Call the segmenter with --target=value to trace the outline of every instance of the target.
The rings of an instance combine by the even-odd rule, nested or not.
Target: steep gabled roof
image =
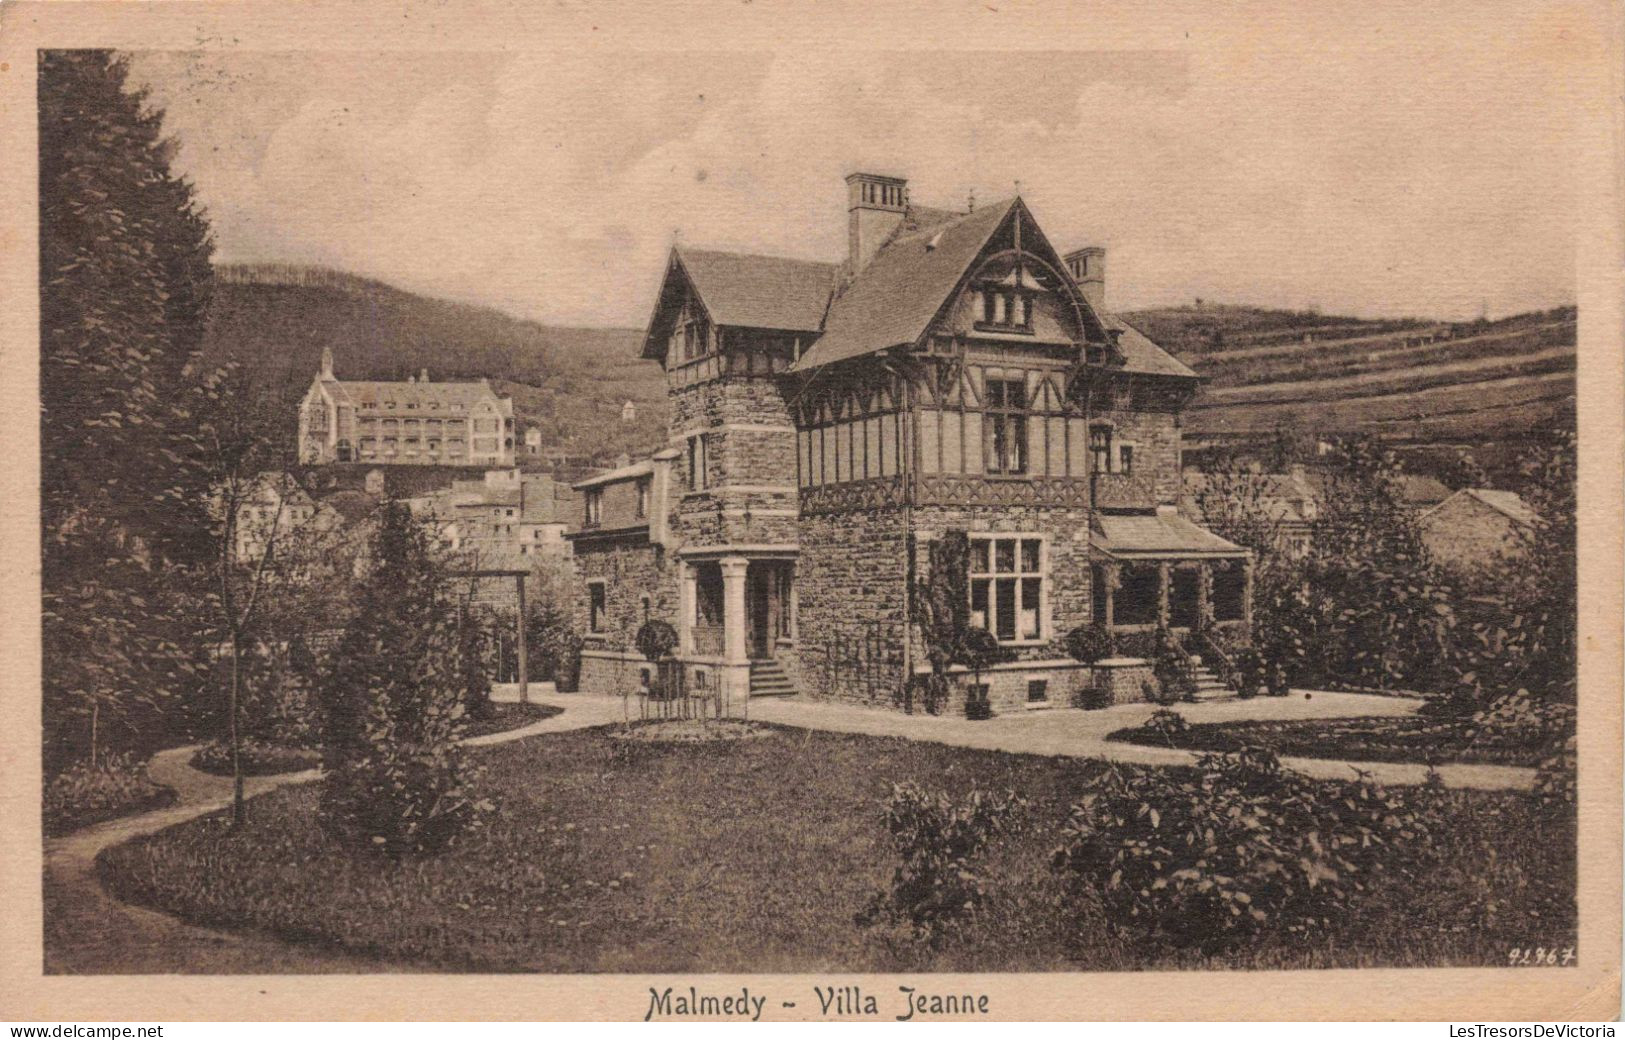
[[[1528,526],[1535,526],[1538,520],[1537,514],[1515,492],[1487,489],[1468,489],[1466,492],[1520,524]]]
[[[806,370],[902,344],[912,344],[922,335],[960,279],[1018,202],[1014,197],[958,217],[953,221],[901,235],[884,246],[830,305],[822,336],[791,369]]]
[[[1486,489],[1463,489],[1426,511],[1422,516],[1423,520],[1441,511],[1451,502],[1463,496],[1474,499],[1522,526],[1533,527],[1538,523],[1538,515],[1514,492]]]
[[[824,262],[679,247],[677,254],[680,265],[688,274],[712,321],[719,325],[807,332],[819,330],[840,265]]]
[[[1200,378],[1199,374],[1169,354],[1138,330],[1116,315],[1102,314],[1101,319],[1108,329],[1121,330],[1117,345],[1125,360],[1122,370],[1134,373]]]

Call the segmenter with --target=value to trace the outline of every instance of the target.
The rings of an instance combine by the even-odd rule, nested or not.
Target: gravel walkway
[[[757,698],[749,706],[751,719],[807,728],[934,741],[959,746],[1011,752],[1063,756],[1152,765],[1189,765],[1198,753],[1172,748],[1159,748],[1105,740],[1108,733],[1140,724],[1157,708],[1150,704],[1131,704],[1090,711],[1074,709],[1039,709],[974,723],[959,717],[908,715],[892,710],[789,698]],[[1175,709],[1191,723],[1397,715],[1412,714],[1423,702],[1410,698],[1324,692],[1295,693],[1283,698],[1265,697],[1175,705]],[[1348,779],[1359,769],[1383,784],[1422,784],[1427,772],[1425,765],[1295,757],[1282,757],[1283,766],[1320,779]],[[1495,790],[1527,789],[1533,783],[1534,769],[1482,764],[1447,764],[1437,768],[1446,786]]]

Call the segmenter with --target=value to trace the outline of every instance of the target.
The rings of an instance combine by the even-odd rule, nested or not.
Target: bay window
[[[971,624],[987,629],[1001,642],[1029,642],[1044,638],[1046,623],[1043,611],[1047,565],[1042,538],[1030,536],[989,536],[971,538],[969,572]]]

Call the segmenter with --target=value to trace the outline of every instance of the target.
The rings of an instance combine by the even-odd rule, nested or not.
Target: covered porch
[[[720,691],[730,703],[741,705],[757,685],[781,685],[780,661],[794,646],[796,635],[796,597],[795,572],[798,549],[792,545],[691,547],[680,552],[678,654],[684,661],[713,668]]]
[[[1207,628],[1228,629],[1244,635],[1250,631],[1253,589],[1253,561],[1251,552],[1201,527],[1166,507],[1154,514],[1096,514],[1091,532],[1093,616],[1115,634],[1149,633],[1164,627],[1179,636]]]

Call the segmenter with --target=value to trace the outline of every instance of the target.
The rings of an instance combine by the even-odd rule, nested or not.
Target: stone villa
[[[426,371],[405,382],[339,380],[335,375],[332,352],[324,349],[321,367],[300,405],[297,443],[300,462],[307,465],[339,462],[463,466],[503,468],[514,464],[514,423],[511,399],[499,397],[485,380],[458,382],[431,382]]]
[[[1140,652],[1160,623],[1195,640],[1203,629],[1245,639],[1252,591],[1249,554],[1181,515],[1181,412],[1199,390],[1200,377],[1105,308],[1105,251],[1097,246],[1057,253],[1019,196],[963,212],[914,205],[902,179],[859,172],[848,177],[848,256],[836,263],[673,248],[641,351],[664,367],[673,406],[667,446],[650,458],[580,482],[583,526],[569,535],[584,589],[583,689],[614,692],[637,680],[635,633],[647,618],[667,619],[679,633],[680,674],[687,685],[719,689],[736,715],[753,695],[783,692],[881,705],[905,703],[913,679],[929,671],[910,597],[929,575],[929,545],[951,530],[969,536],[969,618],[1012,650],[1015,659],[981,675],[997,711],[1065,703],[1090,677],[1059,645],[1072,628],[1099,622],[1119,635],[1120,652]],[[1115,697],[1139,697],[1146,662],[1119,657],[1106,669]],[[948,711],[962,707],[966,683],[960,680]]]

